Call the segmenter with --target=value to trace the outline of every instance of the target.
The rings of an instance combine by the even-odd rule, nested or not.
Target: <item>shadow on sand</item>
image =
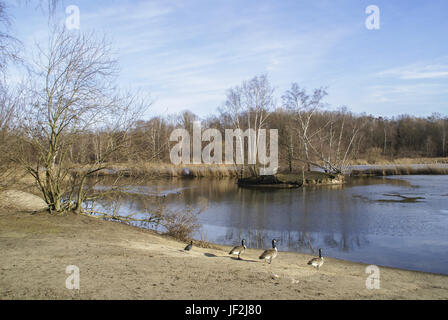
[[[233,260],[243,262],[258,262],[255,260],[249,260],[243,259],[239,259],[235,257],[229,257]]]

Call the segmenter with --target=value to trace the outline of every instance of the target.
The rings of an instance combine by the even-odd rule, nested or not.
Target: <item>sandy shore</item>
[[[319,272],[308,265],[309,255],[281,251],[271,266],[258,259],[261,250],[249,249],[244,256],[241,262],[228,256],[229,247],[221,246],[212,249],[195,247],[188,253],[183,251],[185,244],[149,231],[117,223],[102,221],[86,216],[51,216],[45,213],[34,214],[4,210],[0,214],[0,299],[304,299],[448,299],[448,276],[408,271],[382,267],[380,271],[380,290],[366,290],[366,265],[328,258]],[[66,268],[70,265],[76,265],[80,271],[80,290],[70,290],[66,288]]]

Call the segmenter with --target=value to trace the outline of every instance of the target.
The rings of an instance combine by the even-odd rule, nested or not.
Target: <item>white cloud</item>
[[[370,86],[368,89],[370,93],[367,98],[370,102],[391,103],[389,102],[406,103],[424,102],[430,100],[437,96],[445,95],[448,94],[448,86],[441,84],[432,84],[420,83],[418,84],[400,84],[380,85]]]
[[[332,49],[340,43],[353,29],[343,27],[330,29],[322,24],[315,28],[288,28],[275,23],[272,10],[267,7],[262,11],[258,5],[253,10],[237,9],[231,4],[224,3],[216,5],[194,6],[188,1],[181,4],[174,1],[142,1],[136,2],[126,1],[109,5],[89,4],[80,4],[82,31],[94,30],[106,33],[112,39],[117,51],[121,68],[120,83],[151,92],[157,99],[154,107],[169,108],[169,112],[177,112],[190,106],[200,114],[212,112],[225,98],[226,89],[239,84],[244,80],[267,71],[276,85],[296,81],[316,74],[321,64],[327,60]],[[32,38],[37,39],[46,38],[45,20],[41,20],[39,29],[43,34],[33,33]]]
[[[448,64],[415,64],[391,69],[380,72],[376,75],[381,76],[388,76],[393,77],[404,80],[410,80],[431,79],[448,78]]]

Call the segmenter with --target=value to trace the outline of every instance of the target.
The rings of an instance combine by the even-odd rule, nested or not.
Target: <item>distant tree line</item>
[[[344,153],[351,142],[350,159],[363,159],[373,163],[381,159],[428,157],[447,157],[448,117],[440,114],[434,114],[428,117],[417,117],[409,115],[401,115],[389,118],[353,113],[345,109],[333,110],[326,108],[303,112],[303,119],[313,113],[307,128],[310,137],[308,142],[303,135],[303,129],[298,123],[297,111],[281,104],[269,110],[264,110],[266,117],[263,121],[263,128],[279,130],[279,156],[281,165],[295,171],[297,166],[307,165],[306,161],[321,164],[331,156],[336,157],[336,145],[342,135],[340,153]],[[221,110],[216,114],[202,119],[189,110],[166,116],[156,116],[146,120],[141,119],[134,122],[130,128],[122,132],[108,128],[90,128],[72,133],[72,140],[66,156],[70,163],[83,165],[103,161],[105,154],[109,163],[140,162],[170,162],[170,150],[174,143],[169,141],[170,133],[177,128],[184,128],[192,134],[194,121],[200,120],[203,128],[216,128],[224,135],[225,129],[234,128],[235,122],[228,110]],[[0,119],[0,136],[3,156],[19,153],[30,161],[36,156],[36,148],[16,141],[20,138],[28,135],[13,117],[14,111],[20,114],[19,101],[3,88],[1,100]],[[238,122],[241,129],[246,130],[249,126],[250,114],[254,120],[257,110],[243,110],[239,114],[242,120]],[[109,155],[113,145],[121,146]],[[316,152],[307,151],[313,143]],[[355,130],[357,139],[350,142]],[[333,136],[333,146],[329,145]],[[332,149],[334,154],[327,155]]]
[[[345,138],[342,149],[346,149],[353,132],[353,128],[358,128],[356,140],[352,142],[353,155],[351,159],[363,159],[373,163],[380,158],[391,160],[395,158],[438,157],[447,157],[448,117],[437,114],[427,117],[417,117],[409,115],[402,115],[390,118],[378,117],[362,114],[355,114],[345,109],[338,110],[319,110],[314,112],[312,120],[309,125],[308,132],[330,131],[330,119],[346,118],[342,134]],[[170,163],[169,155],[173,142],[169,142],[170,133],[177,128],[184,128],[192,134],[194,121],[201,120],[203,128],[214,128],[219,130],[224,137],[224,129],[233,128],[234,124],[229,114],[225,112],[207,117],[202,119],[190,111],[184,111],[177,114],[153,117],[147,120],[137,120],[127,134],[126,146],[115,152],[109,157],[108,162],[157,162]],[[306,142],[300,138],[295,117],[294,111],[280,105],[271,112],[264,123],[265,128],[279,129],[279,154],[282,164],[288,166],[301,157],[305,158]],[[97,129],[78,133],[76,139],[77,143],[71,146],[69,156],[73,163],[84,164],[101,159],[110,147],[109,143],[114,140],[108,130]],[[239,124],[244,131],[249,127],[248,123],[243,121]],[[319,156],[311,155],[309,160],[319,162]],[[339,130],[332,135],[340,135]],[[119,135],[115,142],[119,145]],[[243,114],[243,118],[247,119],[247,114]],[[13,135],[18,133],[9,132]]]
[[[327,110],[314,111],[313,120],[307,129],[311,132],[317,132],[332,119],[345,117],[345,126],[342,132],[346,139],[343,143],[346,149],[354,127],[359,128],[356,140],[353,144],[353,159],[362,159],[374,161],[380,158],[390,159],[407,157],[411,158],[422,157],[446,157],[448,148],[447,138],[448,134],[448,116],[434,114],[428,117],[417,117],[409,115],[401,115],[389,118],[360,114],[355,114],[345,109],[335,111]],[[178,114],[165,117],[158,116],[147,120],[139,120],[130,132],[130,142],[129,149],[122,154],[116,153],[113,161],[121,162],[134,161],[145,161],[170,162],[169,156],[170,144],[168,140],[172,130],[176,128],[184,128],[192,132],[193,121],[201,120],[203,128],[216,128],[224,135],[224,129],[233,128],[233,122],[226,113],[210,116],[202,119],[190,111],[184,111]],[[269,114],[264,124],[265,128],[279,129],[279,151],[281,160],[285,163],[304,155],[306,142],[299,138],[294,112],[280,105]],[[105,140],[105,132],[98,131],[90,133],[82,138],[85,146],[89,146],[90,152],[84,153],[79,152],[78,155],[85,154],[84,158],[79,161],[88,161],[96,158],[101,150],[101,139]],[[244,130],[248,128],[247,122],[240,125]],[[311,159],[319,161],[318,156]]]

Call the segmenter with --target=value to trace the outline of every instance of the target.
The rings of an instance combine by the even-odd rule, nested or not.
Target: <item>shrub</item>
[[[198,218],[199,214],[203,212],[206,208],[207,204],[204,199],[199,206],[195,208],[189,206],[186,208],[174,211],[172,210],[168,210],[163,214],[163,218],[161,224],[166,230],[164,233],[175,238],[182,241],[185,241],[191,238],[195,232],[199,231],[201,226],[199,223]]]

